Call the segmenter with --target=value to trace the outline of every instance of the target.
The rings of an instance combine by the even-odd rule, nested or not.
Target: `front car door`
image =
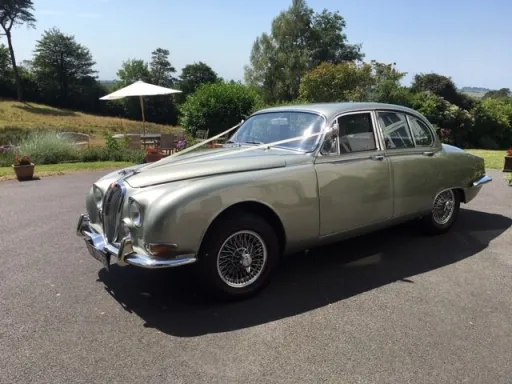
[[[385,153],[390,162],[394,189],[394,211],[393,216],[398,218],[431,210],[433,200],[440,187],[440,181],[439,177],[442,165],[441,150],[441,143],[436,139],[435,132],[425,120],[406,112],[396,110],[377,110],[376,115],[385,147]]]
[[[321,237],[339,234],[344,232],[391,219],[393,212],[393,206],[392,181],[389,162],[381,145],[376,127],[375,115],[373,111],[363,111],[345,113],[336,117],[335,121],[339,127],[339,137],[324,141],[315,162],[319,189],[320,233]]]

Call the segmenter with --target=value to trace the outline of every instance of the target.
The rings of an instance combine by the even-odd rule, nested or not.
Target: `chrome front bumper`
[[[77,230],[77,236],[82,237],[84,240],[91,256],[102,263],[108,271],[112,259],[114,259],[117,265],[122,266],[132,265],[145,268],[153,269],[175,267],[193,263],[197,261],[196,255],[181,255],[171,259],[167,259],[157,258],[150,255],[135,252],[133,248],[131,238],[128,236],[121,241],[119,248],[107,243],[104,238],[103,234],[96,232],[90,225],[89,215],[81,214],[78,221]]]

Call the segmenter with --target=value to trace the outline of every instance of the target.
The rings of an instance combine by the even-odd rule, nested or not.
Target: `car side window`
[[[415,146],[409,126],[405,114],[396,112],[386,111],[377,112],[377,117],[379,125],[382,131],[386,147],[386,149],[391,149],[414,148]]]
[[[409,116],[409,118],[411,129],[416,145],[417,146],[428,147],[432,146],[434,142],[434,138],[432,132],[428,126],[422,121],[415,117]]]
[[[339,139],[340,153],[342,154],[366,151],[371,151],[377,149],[371,115],[368,111],[363,113],[357,113],[340,116],[337,121],[339,126]]]

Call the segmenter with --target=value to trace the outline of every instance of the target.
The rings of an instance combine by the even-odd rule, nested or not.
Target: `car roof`
[[[298,111],[318,113],[324,115],[328,121],[332,120],[337,115],[341,113],[363,111],[379,109],[395,110],[400,112],[409,113],[424,118],[424,116],[410,108],[399,105],[374,102],[334,102],[330,103],[316,103],[306,104],[286,105],[266,108],[253,113],[255,114],[271,112],[275,112]]]

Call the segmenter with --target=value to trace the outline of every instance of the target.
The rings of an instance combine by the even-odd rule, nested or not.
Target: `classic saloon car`
[[[281,256],[397,224],[408,220],[419,219],[430,234],[440,234],[450,229],[457,218],[460,204],[470,202],[491,178],[486,175],[484,160],[453,146],[442,144],[430,122],[417,111],[396,105],[347,102],[276,107],[258,111],[230,130],[234,132],[222,148],[193,152],[193,147],[153,163],[140,165],[108,174],[93,184],[86,198],[86,213],[79,217],[77,234],[83,238],[91,255],[102,262],[108,270],[110,263],[147,268],[176,267],[195,263],[208,290],[227,298],[240,298],[255,293],[267,284]]]

